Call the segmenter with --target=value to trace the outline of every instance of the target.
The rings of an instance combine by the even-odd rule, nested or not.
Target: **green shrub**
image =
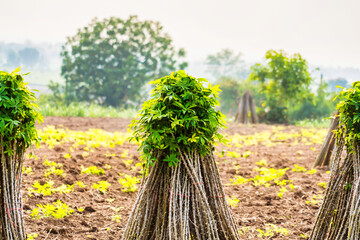
[[[35,99],[35,94],[26,87],[26,83],[24,83],[22,75],[17,73],[21,70],[17,68],[14,72],[8,73],[0,71],[0,134],[2,137],[2,143],[4,147],[4,153],[8,155],[18,154],[20,157],[26,149],[35,141],[38,141],[37,132],[35,126],[36,121],[42,122],[42,117],[38,110],[38,106],[34,103]],[[18,146],[15,153],[12,148],[14,141]]]
[[[345,143],[348,150],[352,150],[354,145],[355,146],[360,144],[360,81],[352,83],[352,88],[347,89],[343,89],[343,90],[339,95],[340,101],[337,106],[338,111],[339,109],[341,127],[339,127],[336,133],[337,139],[341,138],[345,139]]]
[[[144,103],[142,108],[139,113],[139,120],[134,120],[131,126],[134,130],[133,139],[140,142],[139,150],[142,150],[143,154],[148,164],[152,164],[159,159],[168,162],[169,166],[176,165],[178,161],[177,157],[180,151],[185,152],[196,150],[203,155],[210,152],[215,139],[222,140],[222,135],[216,131],[225,124],[224,115],[219,111],[215,110],[215,106],[219,104],[217,99],[220,90],[217,85],[212,87],[210,83],[208,87],[204,87],[202,83],[208,80],[201,78],[197,79],[188,75],[182,70],[180,70],[150,83],[157,85],[152,92],[152,98]]]

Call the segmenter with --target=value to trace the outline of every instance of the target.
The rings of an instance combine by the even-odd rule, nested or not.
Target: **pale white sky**
[[[126,18],[130,15],[138,15],[141,20],[158,20],[173,39],[176,46],[186,48],[189,58],[193,61],[204,59],[208,54],[217,52],[223,48],[229,48],[243,53],[246,61],[260,61],[268,49],[283,49],[290,53],[299,52],[313,65],[322,65],[352,67],[360,68],[360,1],[356,0],[181,0],[33,0],[0,0],[0,41],[11,42],[23,42],[27,39],[36,42],[64,42],[67,36],[74,35],[78,28],[84,27],[95,17],[102,18],[110,16]]]

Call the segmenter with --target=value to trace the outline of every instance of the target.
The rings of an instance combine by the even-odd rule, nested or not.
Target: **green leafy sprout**
[[[91,166],[87,168],[84,168],[82,165],[81,167],[81,173],[84,174],[100,175],[104,175],[105,174],[105,170],[101,168],[97,168],[96,166]]]
[[[31,233],[27,234],[27,240],[33,240],[37,238],[38,236],[38,234],[36,233]]]
[[[91,187],[94,189],[100,190],[98,191],[102,194],[106,193],[108,189],[111,185],[111,184],[106,181],[98,181],[97,183],[93,183],[93,185]]]
[[[63,203],[59,200],[58,201],[51,204],[41,205],[43,204],[37,204],[37,208],[34,208],[31,212],[30,217],[38,219],[42,217],[52,217],[56,219],[60,219],[72,214],[74,210],[70,208],[67,204]]]
[[[347,89],[345,88],[341,91],[337,97],[341,100],[340,101],[337,106],[339,113],[340,127],[335,131],[337,139],[344,138],[347,149],[351,152],[353,151],[353,147],[356,143],[357,146],[360,142],[360,81],[352,83],[352,88]]]
[[[29,196],[33,196],[33,194],[37,195],[48,196],[53,195],[51,194],[57,192],[61,194],[65,193],[69,193],[73,191],[74,185],[67,185],[63,184],[60,186],[56,188],[52,187],[54,186],[54,182],[51,180],[49,180],[42,185],[37,181],[36,180],[32,186],[33,187],[28,188],[28,194]]]
[[[213,86],[209,83],[207,87],[204,87],[203,83],[208,81],[203,78],[195,78],[186,74],[183,69],[149,83],[156,85],[151,94],[152,98],[144,103],[138,115],[138,119],[134,120],[130,126],[134,131],[131,139],[140,143],[139,150],[141,151],[147,165],[153,165],[156,160],[167,162],[169,167],[177,165],[178,161],[179,151],[191,151],[195,150],[202,155],[206,155],[212,151],[212,147],[216,140],[223,142],[223,136],[217,132],[219,128],[225,127],[225,116],[219,111],[214,108],[219,105],[217,98],[220,90],[217,85]]]
[[[16,141],[17,145],[16,152],[18,156],[22,155],[26,149],[34,143],[39,144],[39,140],[35,125],[35,121],[42,122],[43,118],[38,111],[38,107],[34,102],[36,99],[35,94],[28,89],[22,75],[20,73],[20,67],[11,73],[0,71],[0,134],[2,137],[2,143],[4,147],[5,153],[11,156],[15,154],[11,142]]]
[[[138,188],[137,185],[140,181],[137,177],[133,177],[129,175],[125,175],[124,178],[117,179],[119,180],[117,181],[121,184],[122,188],[122,191],[125,192],[133,192],[137,191]]]

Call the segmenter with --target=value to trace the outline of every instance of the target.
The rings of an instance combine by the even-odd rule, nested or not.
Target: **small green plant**
[[[36,180],[32,186],[33,187],[28,188],[28,194],[29,196],[33,196],[33,194],[37,195],[48,196],[53,194],[51,193],[57,192],[61,194],[65,193],[69,193],[73,191],[74,185],[67,185],[63,184],[60,186],[56,188],[53,187],[54,183],[52,180],[49,180],[42,185],[37,181]]]
[[[122,158],[127,158],[128,156],[129,150],[127,149],[126,148],[120,156]]]
[[[241,176],[237,176],[233,179],[230,179],[232,185],[239,185],[244,184],[250,181],[250,179],[247,179]]]
[[[253,153],[251,151],[247,151],[243,153],[242,156],[243,158],[247,158]]]
[[[114,153],[108,153],[108,152],[103,155],[106,157],[110,157],[108,158],[112,157],[116,157],[116,154]]]
[[[228,151],[227,152],[227,156],[229,157],[236,158],[240,158],[241,156],[242,155],[236,152]]]
[[[41,205],[43,204],[37,204],[37,208],[34,208],[31,212],[30,217],[38,219],[42,217],[52,217],[56,219],[60,219],[70,215],[74,212],[74,210],[70,208],[67,204],[63,203],[59,200],[58,201],[51,204]]]
[[[306,204],[312,205],[316,205],[320,203],[323,198],[323,196],[321,195],[313,195],[311,199],[308,201],[306,201]]]
[[[271,168],[262,167],[260,168],[255,168],[254,171],[257,171],[261,174],[256,176],[250,180],[252,180],[255,186],[259,186],[264,185],[265,187],[269,187],[271,186],[270,182],[274,181],[279,182],[279,181],[285,174],[288,169],[288,168],[281,169],[277,169]]]
[[[250,227],[248,227],[242,226],[239,231],[238,231],[240,235],[246,235],[250,229]]]
[[[25,174],[29,175],[33,173],[32,171],[32,167],[25,167],[27,168],[23,167],[22,172]]]
[[[117,181],[121,184],[122,188],[122,191],[125,192],[133,192],[137,191],[138,188],[137,185],[140,181],[137,177],[133,177],[129,175],[125,175],[124,178],[117,179],[119,180]]]
[[[38,236],[38,234],[36,233],[30,233],[28,234],[27,235],[27,240],[35,240]]]
[[[308,171],[307,174],[311,175],[318,172],[317,171],[316,169],[312,169]]]
[[[105,170],[100,168],[100,169],[95,166],[91,166],[87,168],[84,168],[82,165],[81,167],[81,173],[84,174],[100,175],[101,175],[105,174]]]
[[[121,207],[115,208],[116,207],[111,207],[111,209],[115,211],[115,213],[112,217],[112,221],[119,223],[121,219],[121,215],[119,214],[118,214],[120,210],[124,208],[125,207]]]
[[[260,229],[255,229],[259,232],[258,237],[263,238],[270,238],[274,236],[275,234],[275,233],[280,235],[281,236],[287,236],[290,232],[289,230],[285,228],[279,227],[273,224],[267,224],[264,231]]]
[[[46,178],[51,175],[55,175],[65,177],[66,175],[62,169],[59,169],[54,166],[51,167],[47,169],[46,170],[44,174],[45,179]]]
[[[74,185],[68,185],[62,184],[62,185],[58,187],[53,189],[54,192],[57,192],[61,194],[65,193],[69,193],[73,191]]]
[[[324,188],[325,189],[326,189],[327,183],[325,182],[322,182],[318,183],[318,185]]]
[[[102,194],[106,193],[108,189],[111,185],[111,184],[106,181],[98,181],[97,183],[93,183],[92,188],[95,189],[99,190],[101,194]]]
[[[307,239],[308,237],[308,235],[304,234],[300,234],[300,237],[304,239]]]
[[[119,223],[121,219],[121,215],[117,214],[116,214],[112,216],[112,221]]]
[[[127,166],[125,167],[130,168],[133,163],[133,160],[123,160],[123,163]]]
[[[81,207],[79,207],[76,209],[80,212],[83,212],[85,209]]]
[[[286,187],[281,187],[281,188],[277,195],[278,195],[279,198],[282,198],[284,194],[284,193],[288,191]]]
[[[226,198],[229,205],[233,207],[238,207],[238,205],[240,201],[239,199],[233,196],[232,198],[226,197],[228,198]]]
[[[60,163],[57,163],[52,161],[48,161],[48,160],[47,158],[44,162],[44,165],[48,167],[56,167],[60,168],[64,166]]]
[[[238,163],[234,161],[232,164],[233,164],[235,171],[236,174],[238,174],[239,170],[241,167],[241,166],[237,164]]]
[[[53,191],[52,191],[54,183],[55,182],[51,181],[52,180],[48,181],[42,185],[37,181],[36,180],[32,186],[34,188],[29,188],[28,191],[31,196],[33,192],[34,193],[38,195],[42,195],[44,196],[51,195]]]
[[[267,167],[268,165],[266,159],[262,159],[258,162],[255,162],[256,165],[261,166]]]
[[[86,186],[83,182],[79,181],[77,181],[76,184],[78,186],[81,188],[85,188]]]
[[[297,172],[306,172],[307,171],[305,167],[297,166],[299,165],[295,164],[293,169],[292,170],[292,171]]]
[[[288,180],[284,180],[286,179],[281,180],[275,179],[274,182],[279,186],[286,186],[288,182],[291,182]]]

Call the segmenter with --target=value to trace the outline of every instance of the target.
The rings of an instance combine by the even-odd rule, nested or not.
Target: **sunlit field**
[[[127,142],[131,132],[125,127],[130,123],[130,119],[110,118],[47,117],[44,124],[38,127],[41,140],[41,148],[33,148],[34,156],[27,156],[23,169],[24,177],[23,193],[25,200],[25,219],[28,232],[38,234],[39,239],[119,239],[124,229],[136,197],[144,171],[136,144]],[[229,142],[226,146],[222,144],[216,147],[215,154],[217,163],[224,186],[227,200],[231,207],[240,235],[246,239],[306,239],[309,234],[324,193],[329,175],[326,169],[311,169],[328,129],[289,126],[245,125],[231,123],[224,133]]]

